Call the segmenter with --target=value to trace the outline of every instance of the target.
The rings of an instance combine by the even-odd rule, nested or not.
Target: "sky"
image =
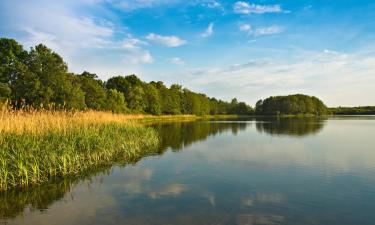
[[[256,101],[270,96],[300,93],[317,96],[330,106],[344,106],[375,105],[375,0],[257,0],[251,1],[219,0],[60,0],[0,0],[0,37],[14,38],[27,49],[41,43],[46,45],[61,55],[67,63],[70,71],[77,73],[87,71],[98,74],[101,79],[106,80],[113,76],[135,74],[144,81],[160,80],[168,85],[178,83],[191,90],[204,93],[211,97],[229,100],[235,97],[239,100],[254,105]]]

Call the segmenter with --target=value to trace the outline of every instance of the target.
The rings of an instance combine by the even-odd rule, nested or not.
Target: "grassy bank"
[[[20,111],[3,110],[1,114],[0,129],[0,191],[13,187],[24,186],[46,182],[53,177],[60,177],[70,175],[77,175],[93,167],[109,164],[120,161],[131,161],[148,151],[151,151],[157,147],[159,139],[155,130],[137,125],[133,121],[136,116],[118,115],[102,112],[76,112]]]

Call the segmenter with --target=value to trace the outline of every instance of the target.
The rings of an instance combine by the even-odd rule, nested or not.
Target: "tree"
[[[159,92],[153,84],[145,84],[145,88],[143,89],[148,90],[145,92],[146,104],[145,112],[156,115],[160,115],[161,113],[161,101]]]
[[[0,83],[0,102],[3,99],[7,99],[11,97],[11,90],[8,84],[4,83]]]
[[[103,82],[102,81],[97,79],[97,75],[84,71],[81,75],[77,76],[79,83],[81,88],[84,93],[85,103],[88,108],[99,110],[105,108],[106,92],[103,86]]]
[[[109,89],[107,94],[106,105],[106,109],[111,111],[115,113],[124,113],[128,112],[128,111],[123,93],[120,92],[114,89]]]
[[[0,83],[6,83],[10,85],[13,80],[17,78],[19,74],[23,72],[25,66],[24,62],[27,57],[28,53],[24,50],[22,46],[13,39],[1,38],[0,41]]]
[[[133,86],[129,91],[127,96],[127,100],[129,108],[135,112],[140,113],[144,112],[144,110],[146,107],[145,97],[145,93],[142,87],[140,86]]]
[[[111,78],[106,82],[106,87],[109,91],[109,89],[114,89],[121,92],[126,96],[128,93],[130,88],[130,84],[126,78],[125,80],[125,77],[120,76],[116,76]]]
[[[31,49],[27,61],[27,65],[31,73],[36,76],[31,76],[35,82],[42,84],[34,87],[38,97],[34,101],[34,106],[45,106],[54,103],[58,107],[62,107],[70,109],[72,108],[79,109],[85,108],[84,95],[78,84],[75,84],[72,75],[68,73],[66,64],[60,56],[42,44],[41,44]]]

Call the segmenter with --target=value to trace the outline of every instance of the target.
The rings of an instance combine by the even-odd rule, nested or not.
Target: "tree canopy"
[[[296,95],[280,96],[272,96],[263,100],[259,100],[256,104],[256,108],[255,110],[256,114],[261,115],[296,115],[301,114],[305,115],[309,114],[314,115],[321,115],[330,114],[329,110],[323,102],[319,99],[313,96],[309,96],[300,94],[294,94]]]
[[[115,76],[105,81],[100,80],[96,74],[85,71],[81,74],[69,73],[67,65],[61,56],[41,43],[27,51],[16,41],[12,39],[0,38],[0,100],[9,99],[15,108],[22,104],[36,108],[73,109],[83,110],[83,109],[106,110],[118,113],[145,113],[157,115],[164,114],[193,114],[197,115],[234,114],[241,114],[248,115],[254,112],[250,106],[243,102],[238,102],[236,98],[229,102],[210,98],[203,94],[194,92],[177,84],[172,84],[169,88],[161,81],[144,82],[135,75],[121,76]]]

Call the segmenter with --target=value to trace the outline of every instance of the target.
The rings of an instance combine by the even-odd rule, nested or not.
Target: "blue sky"
[[[37,0],[0,0],[0,36],[14,38],[28,48],[39,43],[44,43],[62,56],[68,64],[71,71],[79,73],[85,70],[96,73],[103,79],[118,75],[137,74],[143,81],[161,80],[168,84],[179,83],[192,90],[205,93],[211,96],[227,100],[235,97],[252,105],[259,99],[274,95],[301,93],[318,96],[330,106],[347,105],[375,105],[375,1],[363,0],[268,0],[246,1],[202,0],[63,0],[59,1]]]

